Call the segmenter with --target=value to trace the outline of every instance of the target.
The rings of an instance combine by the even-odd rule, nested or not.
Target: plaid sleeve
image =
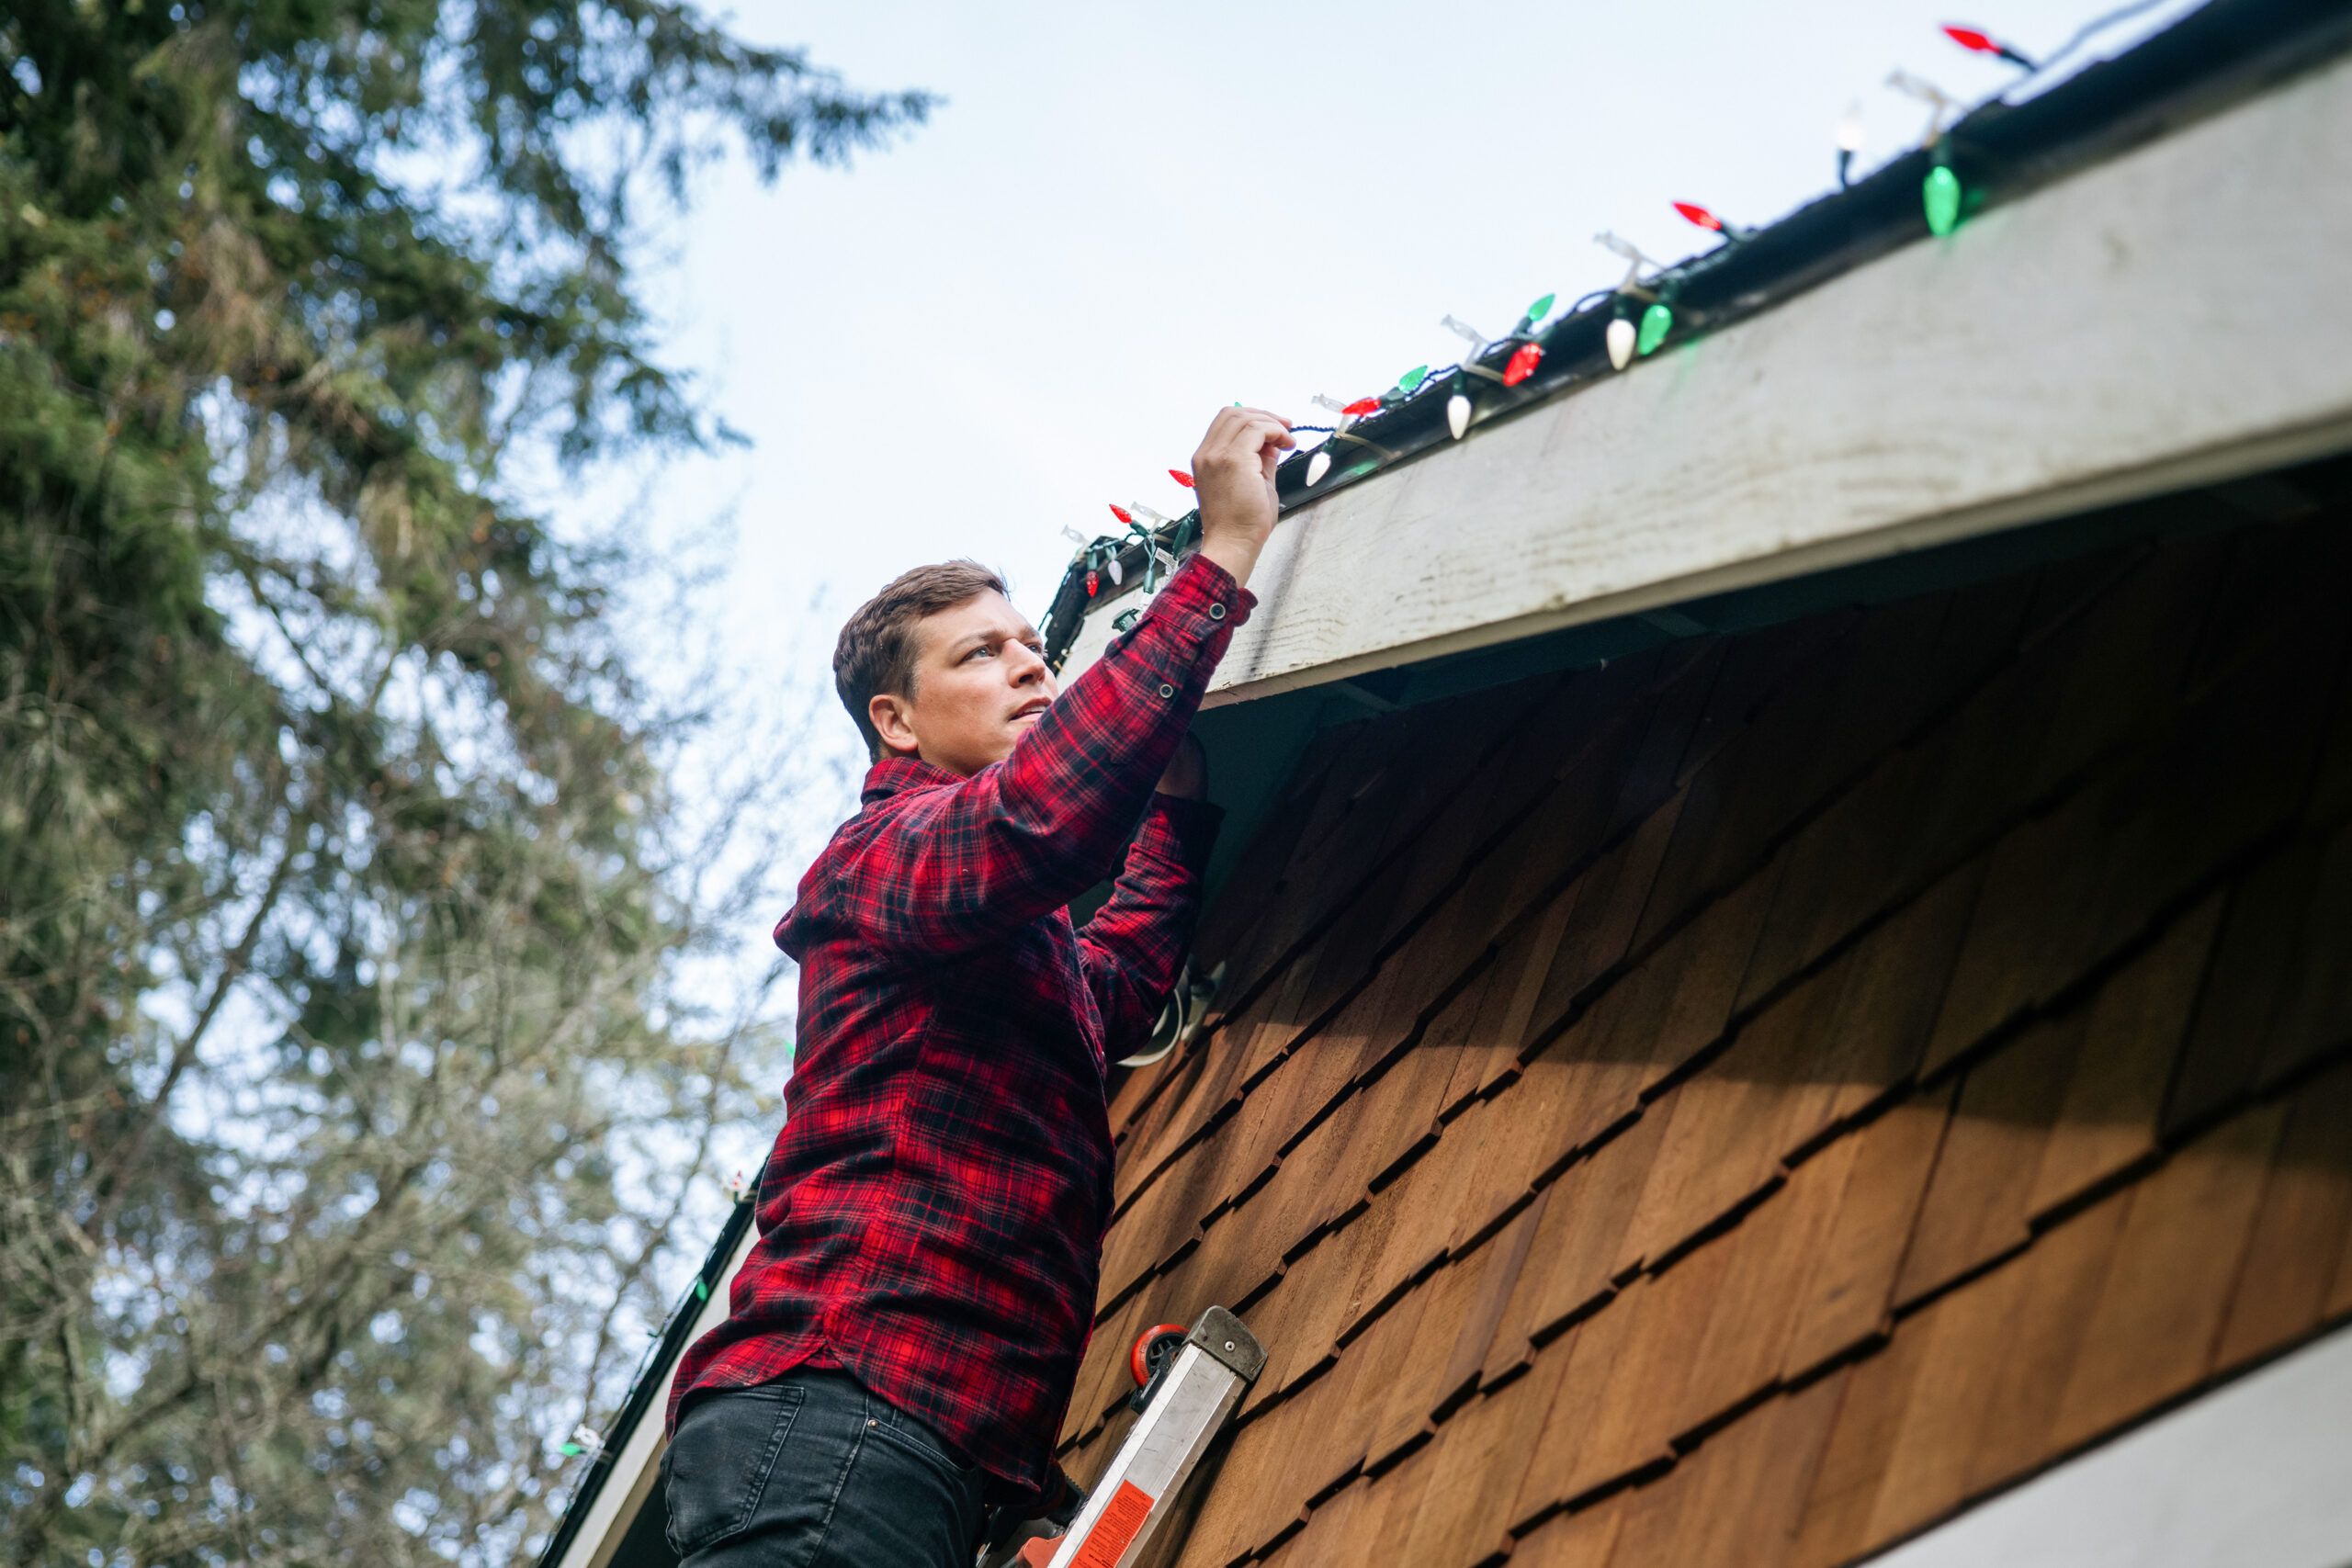
[[[1232,634],[1257,601],[1222,568],[1196,552],[1170,576],[1132,628],[1112,638],[1100,659],[1066,689],[1006,758],[953,786],[908,792],[903,807],[878,814],[872,828],[841,848],[835,888],[847,916],[876,942],[936,956],[970,951],[1062,906],[1108,873],[1183,735]]]
[[[1079,934],[1081,968],[1103,1019],[1107,1055],[1115,1058],[1139,1046],[1148,1037],[1179,972],[1199,904],[1201,881],[1224,814],[1216,805],[1155,793],[1112,894]]]

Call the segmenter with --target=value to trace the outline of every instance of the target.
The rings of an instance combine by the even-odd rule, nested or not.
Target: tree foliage
[[[720,802],[682,800],[667,764],[678,730],[616,651],[612,592],[634,562],[550,526],[516,477],[534,461],[689,451],[721,435],[659,358],[630,266],[647,200],[673,211],[698,162],[736,148],[769,175],[792,157],[838,161],[925,117],[927,96],[854,93],[797,53],[747,47],[684,6],[613,0],[18,0],[0,15],[0,1540],[23,1563],[496,1561],[527,1549],[560,1504],[569,1427],[609,1413],[660,1305],[653,1269],[714,1126],[741,1114],[775,1041],[758,997],[721,1016],[677,977],[743,918],[737,886],[765,867],[739,835],[767,807],[759,772]]]

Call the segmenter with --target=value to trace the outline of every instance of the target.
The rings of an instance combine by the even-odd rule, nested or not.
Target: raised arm
[[[1203,547],[1173,573],[1131,630],[1112,637],[1100,659],[1050,705],[1005,757],[951,786],[910,791],[839,842],[831,870],[857,923],[876,942],[942,957],[971,951],[1059,907],[1106,874],[1187,730],[1214,668],[1256,601],[1243,586],[1277,513],[1272,474],[1281,448],[1292,445],[1285,422],[1258,410],[1222,410],[1193,457],[1203,518]]]
[[[872,829],[845,841],[835,865],[861,928],[879,942],[946,957],[1002,938],[1010,929],[1059,908],[1106,875],[1190,723],[1212,671],[1254,600],[1216,563],[1196,554],[1179,568],[1130,632],[1122,634],[1018,741],[1010,756],[952,786],[920,790],[878,814]]]

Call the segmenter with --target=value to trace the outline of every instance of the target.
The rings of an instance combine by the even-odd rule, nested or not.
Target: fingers
[[[1236,405],[1219,411],[1195,454],[1196,463],[1216,458],[1247,464],[1270,448],[1285,449],[1296,446],[1289,420],[1272,412]]]
[[[1245,407],[1237,404],[1219,411],[1213,420],[1204,444],[1222,437],[1230,438],[1246,430],[1258,429],[1272,433],[1288,434],[1292,422],[1286,418],[1264,410]]]
[[[1241,428],[1245,446],[1253,451],[1269,443],[1285,448],[1295,446],[1295,441],[1290,433],[1292,422],[1286,418],[1267,411],[1245,408],[1229,411],[1244,417]]]

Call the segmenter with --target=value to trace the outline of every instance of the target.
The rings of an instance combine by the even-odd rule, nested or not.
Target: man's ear
[[[910,722],[910,705],[906,699],[894,694],[883,693],[870,696],[868,705],[868,718],[888,750],[914,755],[919,751],[919,743]]]

